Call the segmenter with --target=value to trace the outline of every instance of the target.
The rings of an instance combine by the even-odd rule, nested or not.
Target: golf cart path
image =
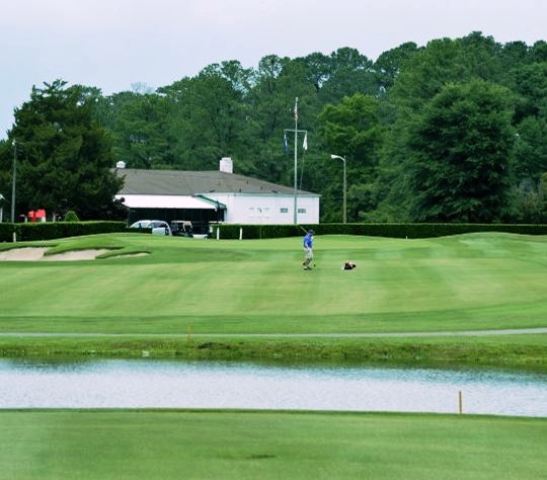
[[[232,338],[326,338],[369,338],[400,337],[404,338],[417,337],[434,337],[485,336],[540,334],[547,334],[547,327],[540,327],[536,328],[481,330],[443,331],[421,332],[397,332],[375,333],[189,333],[76,333],[60,332],[56,333],[46,332],[0,332],[0,338],[13,337],[41,337],[54,338],[59,337],[78,338],[101,337],[123,338],[123,337],[168,338],[207,337]]]

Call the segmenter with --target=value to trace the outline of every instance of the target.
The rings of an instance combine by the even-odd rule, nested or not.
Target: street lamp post
[[[4,222],[3,221],[3,206],[5,199],[5,198],[1,193],[0,195],[0,223]]]
[[[346,163],[346,159],[343,157],[338,155],[332,154],[331,155],[331,159],[338,159],[342,160],[343,164],[343,223],[346,224],[347,222],[347,182]]]

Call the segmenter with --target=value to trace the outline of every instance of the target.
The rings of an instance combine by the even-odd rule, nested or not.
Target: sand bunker
[[[17,248],[5,251],[0,251],[0,261],[66,261],[93,260],[98,256],[109,251],[106,249],[92,249],[86,250],[70,251],[59,254],[44,256],[44,253],[49,249],[47,248],[25,247],[27,248]]]
[[[87,250],[69,251],[58,254],[45,256],[40,260],[49,261],[67,261],[90,260],[94,260],[98,256],[104,254],[110,250],[104,249],[89,249]]]
[[[114,258],[115,259],[125,258],[136,257],[140,257],[149,255],[149,253],[143,252],[138,252],[140,253],[128,254],[123,254],[107,257],[110,259]]]
[[[40,260],[45,252],[49,248],[17,248],[0,252],[0,260],[7,261],[33,261]]]

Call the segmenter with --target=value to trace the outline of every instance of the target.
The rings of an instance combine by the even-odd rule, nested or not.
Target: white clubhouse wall
[[[207,197],[218,201],[226,205],[227,209],[224,223],[237,224],[293,224],[293,216],[294,196],[275,194],[265,194],[223,193],[207,193]],[[297,219],[298,223],[319,224],[319,196],[298,196],[297,201],[297,207],[299,211]]]

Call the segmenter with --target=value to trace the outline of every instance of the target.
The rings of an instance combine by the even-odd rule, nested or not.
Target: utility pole
[[[13,144],[14,148],[13,165],[12,188],[11,207],[11,222],[15,224],[15,211],[16,189],[16,178],[17,156],[17,144],[14,138]]]
[[[293,222],[296,226],[297,222],[297,177],[298,155],[298,146],[297,142],[298,132],[298,96],[295,100],[294,115],[295,122],[294,133],[295,131],[294,138],[294,213]]]
[[[346,162],[346,158],[343,157],[338,155],[332,154],[331,155],[331,159],[338,159],[342,161],[343,163],[343,224],[347,223],[347,199],[346,201],[347,193],[347,181]]]

